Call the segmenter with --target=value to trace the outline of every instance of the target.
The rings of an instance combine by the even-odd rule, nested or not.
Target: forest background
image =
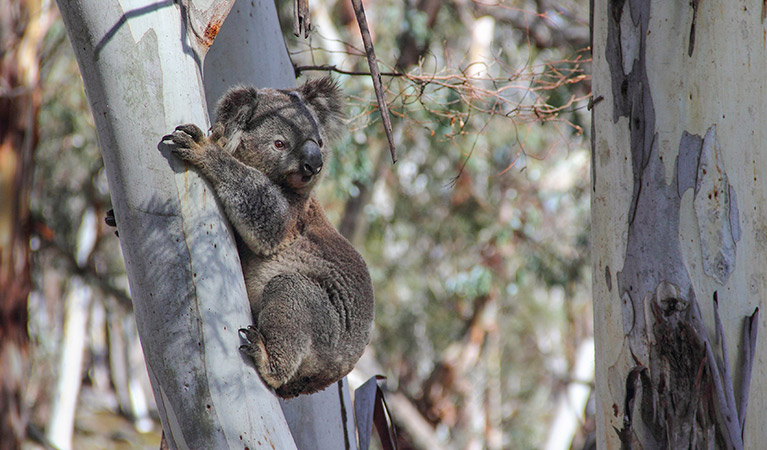
[[[369,265],[376,290],[377,306],[373,342],[350,378],[353,387],[378,372],[387,377],[388,399],[403,448],[419,448],[418,442],[438,442],[442,448],[558,448],[584,448],[593,429],[592,407],[583,408],[592,386],[593,350],[588,240],[589,232],[589,61],[588,4],[584,1],[376,1],[365,4],[394,122],[399,163],[391,164],[373,93],[359,33],[347,1],[312,0],[313,31],[307,39],[292,36],[291,2],[280,3],[280,18],[291,57],[302,79],[330,74],[348,94],[350,131],[335,147],[335,157],[318,194],[332,222],[354,243]],[[47,439],[63,398],[61,388],[71,395],[74,378],[76,407],[72,448],[159,448],[159,428],[138,340],[118,238],[102,221],[111,203],[93,122],[66,32],[53,4],[40,2],[49,16],[39,50],[41,99],[30,196],[32,289],[28,304],[31,367],[24,399],[30,410],[30,449]],[[566,394],[585,388],[582,404]]]

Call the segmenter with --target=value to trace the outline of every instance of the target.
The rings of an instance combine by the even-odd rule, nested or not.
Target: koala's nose
[[[322,155],[319,146],[313,141],[307,141],[302,147],[302,157],[300,163],[301,173],[305,176],[311,176],[316,175],[321,171],[323,164]]]

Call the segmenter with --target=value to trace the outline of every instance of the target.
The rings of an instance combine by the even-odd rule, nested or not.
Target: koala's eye
[[[275,140],[273,144],[275,148],[280,149],[280,150],[285,148],[286,147],[285,143],[281,140]]]
[[[318,144],[321,148],[323,145],[323,140],[320,138],[319,137]]]

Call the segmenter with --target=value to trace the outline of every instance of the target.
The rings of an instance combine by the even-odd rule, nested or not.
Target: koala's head
[[[329,155],[329,143],[343,132],[344,121],[341,93],[337,85],[328,77],[307,82],[295,90],[256,89],[252,87],[237,87],[226,93],[219,102],[216,109],[216,125],[227,140],[226,149],[236,158],[247,165],[258,169],[275,183],[300,195],[308,195],[318,180]]]

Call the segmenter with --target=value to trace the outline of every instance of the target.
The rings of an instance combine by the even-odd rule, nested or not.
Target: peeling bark
[[[762,27],[745,11],[733,11],[725,17],[710,9],[710,3],[678,4],[647,0],[596,1],[593,7],[594,97],[609,100],[594,106],[592,228],[594,271],[605,275],[594,278],[599,448],[744,448],[759,435],[758,427],[748,428],[747,414],[758,414],[757,423],[764,420],[761,410],[747,407],[755,397],[764,406],[766,379],[761,375],[758,386],[751,384],[752,366],[762,365],[756,357],[759,294],[767,290],[759,264],[762,257],[754,248],[762,249],[761,210],[767,197],[757,180],[761,175],[760,152],[742,149],[747,141],[758,147],[764,136],[744,136],[746,128],[732,119],[732,108],[764,113],[764,103],[748,92],[762,90],[764,83],[741,68],[766,55],[761,41]],[[746,84],[724,94],[716,83],[721,72]],[[719,314],[719,292],[727,307],[726,322]],[[740,34],[734,35],[721,22],[740,24]],[[736,342],[737,355],[730,356],[727,343]],[[714,339],[709,339],[711,323],[715,330]],[[744,192],[751,203],[742,203]],[[705,58],[706,66],[695,58]],[[736,337],[743,330],[742,342]]]
[[[740,232],[735,192],[729,184],[725,167],[716,132],[716,125],[712,125],[703,139],[695,182],[694,208],[701,235],[701,245],[704,272],[722,285],[726,284],[730,275],[735,269],[736,243]]]

